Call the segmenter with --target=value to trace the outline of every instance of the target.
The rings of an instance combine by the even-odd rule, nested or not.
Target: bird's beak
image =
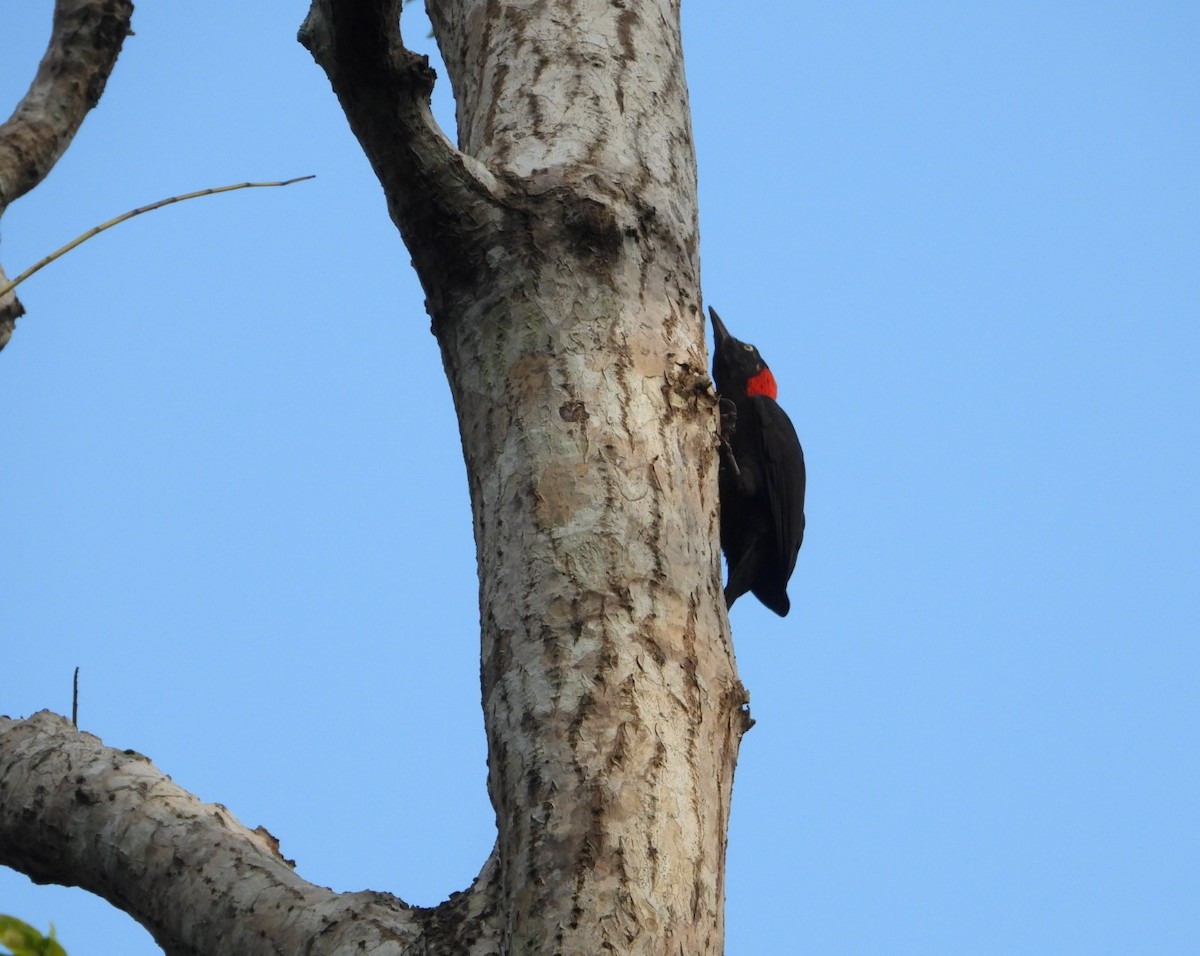
[[[710,307],[709,311],[714,334],[715,345],[719,349],[723,342],[727,341],[731,337],[718,314],[714,308]]]

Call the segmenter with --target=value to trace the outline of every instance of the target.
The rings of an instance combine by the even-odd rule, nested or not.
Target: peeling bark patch
[[[536,495],[536,512],[540,523],[547,528],[565,528],[581,510],[589,508],[592,504],[590,496],[579,489],[577,480],[585,474],[587,467],[585,463],[550,462],[542,471],[539,477]]]
[[[506,390],[514,395],[516,401],[522,404],[527,404],[536,396],[545,392],[550,387],[550,375],[551,357],[544,353],[526,353],[509,367],[506,383]]]

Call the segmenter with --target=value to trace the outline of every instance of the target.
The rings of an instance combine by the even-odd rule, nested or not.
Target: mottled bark
[[[141,754],[107,748],[94,736],[75,730],[67,719],[44,711],[20,722],[0,717],[0,862],[24,873],[37,882],[75,884],[105,898],[141,922],[169,956],[276,956],[280,952],[318,955],[365,952],[382,955],[413,952],[412,943],[422,938],[429,915],[381,892],[338,893],[304,882],[280,853],[278,841],[264,829],[248,830],[222,805],[205,804],[181,789]],[[496,950],[463,947],[430,952],[483,953]],[[483,920],[470,920],[477,934],[487,927]]]
[[[177,952],[272,952],[309,932],[314,953],[349,952],[352,939],[371,952],[707,956],[723,952],[724,853],[735,757],[748,721],[724,614],[716,531],[715,405],[708,381],[700,307],[695,174],[676,3],[617,0],[443,0],[428,5],[458,103],[459,148],[436,127],[428,105],[434,77],[424,59],[405,49],[399,30],[400,0],[314,0],[300,36],[325,71],[379,179],[422,282],[458,415],[472,503],[480,585],[483,696],[498,844],[471,889],[425,911],[373,893],[339,897],[301,882],[258,837],[171,787],[149,765],[136,762],[137,784],[124,783],[130,762],[46,714],[0,728],[0,846],[22,839],[21,867],[37,878],[86,885],[137,915]],[[198,827],[210,838],[220,866],[251,875],[275,910],[266,915],[184,848],[174,863],[176,842]],[[87,826],[109,828],[126,865],[116,870],[75,845]],[[182,916],[195,893],[208,935],[188,937]],[[137,909],[141,880],[162,882],[152,913]],[[153,842],[124,835],[127,823],[109,816],[146,819]],[[66,866],[52,861],[72,847],[78,855]],[[214,883],[195,887],[192,876],[208,872]],[[108,796],[134,791],[133,804]]]
[[[11,203],[41,182],[66,150],[90,110],[97,105],[129,30],[133,7],[131,0],[56,0],[51,38],[29,90],[7,122],[0,126],[0,217]],[[10,294],[0,299],[0,350],[11,336],[15,322],[24,311],[16,297]],[[0,276],[0,285],[8,282]]]
[[[722,948],[724,842],[733,768],[745,718],[722,608],[715,543],[714,420],[707,384],[699,303],[694,164],[676,3],[450,1],[428,5],[456,95],[459,152],[434,130],[427,109],[428,71],[403,46],[394,25],[399,3],[316,1],[304,33],[387,190],[392,214],[416,258],[458,412],[474,512],[483,624],[482,673],[492,798],[497,814],[505,952],[718,953]]]

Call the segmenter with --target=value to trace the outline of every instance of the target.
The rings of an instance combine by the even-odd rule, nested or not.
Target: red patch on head
[[[773,400],[777,399],[777,384],[769,368],[764,366],[762,370],[751,377],[747,380],[746,393],[749,397],[761,395],[768,397]]]

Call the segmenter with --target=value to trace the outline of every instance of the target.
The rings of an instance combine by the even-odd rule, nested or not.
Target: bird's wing
[[[779,550],[778,559],[786,570],[785,581],[794,568],[798,552],[803,539],[805,523],[804,508],[806,475],[803,451],[794,427],[788,416],[774,400],[765,396],[755,396],[752,400],[760,427],[762,459],[766,488],[771,504],[772,514]]]

